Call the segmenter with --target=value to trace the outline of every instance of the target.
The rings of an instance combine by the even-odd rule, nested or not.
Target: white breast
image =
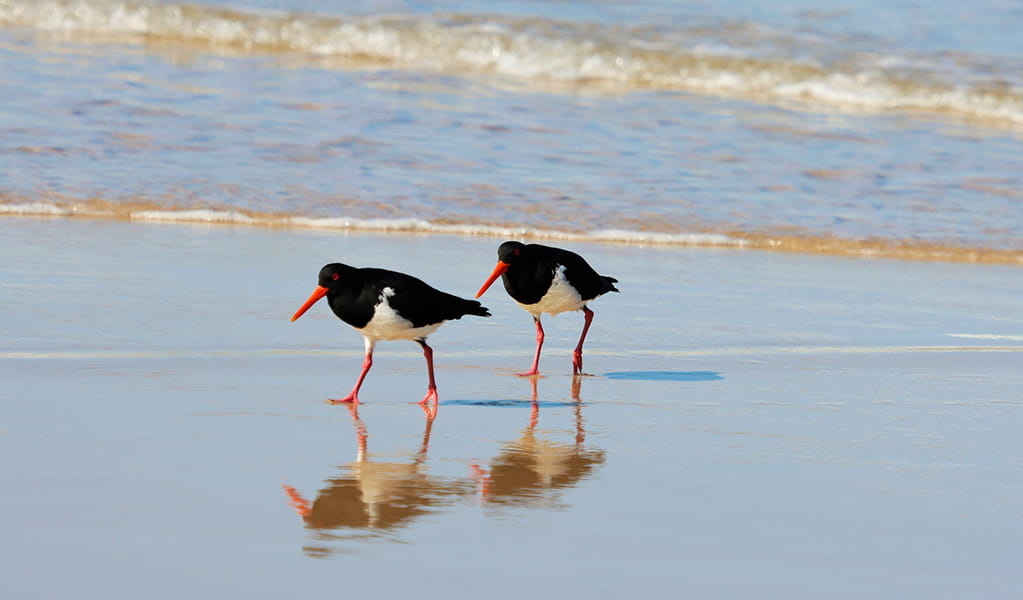
[[[408,320],[400,316],[390,305],[388,299],[395,294],[393,288],[387,287],[382,290],[373,316],[364,328],[359,330],[366,338],[376,340],[392,340],[403,339],[412,340],[424,338],[438,329],[442,323],[438,323],[417,328]]]
[[[518,303],[521,307],[535,316],[545,312],[549,314],[554,315],[562,312],[580,310],[585,304],[579,293],[569,284],[564,274],[566,268],[560,264],[555,271],[551,286],[545,294],[537,303],[529,305]]]

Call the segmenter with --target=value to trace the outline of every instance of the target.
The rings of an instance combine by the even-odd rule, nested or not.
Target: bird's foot
[[[424,405],[431,402],[435,404],[439,402],[439,398],[438,393],[436,388],[430,388],[427,393],[425,397],[419,402],[420,405]]]
[[[424,398],[418,403],[422,408],[428,420],[431,420],[436,417],[439,401],[439,397],[436,388],[430,388]]]
[[[540,375],[539,370],[539,355],[538,353],[536,357],[535,357],[530,370],[525,372],[515,374],[521,377],[537,377]]]
[[[339,399],[328,399],[327,402],[331,404],[350,404],[354,406],[360,404],[357,395],[353,392],[343,398]]]
[[[573,376],[590,376],[590,374],[583,372],[582,359],[582,354],[580,350],[576,350],[573,354],[573,358],[572,362],[573,368]]]

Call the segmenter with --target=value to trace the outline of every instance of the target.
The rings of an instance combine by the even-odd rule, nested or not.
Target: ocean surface
[[[261,226],[404,230],[668,244],[714,245],[968,261],[1023,263],[1023,3],[1007,0],[937,1],[631,2],[304,1],[0,0],[0,215],[100,216],[124,220],[207,221]]]

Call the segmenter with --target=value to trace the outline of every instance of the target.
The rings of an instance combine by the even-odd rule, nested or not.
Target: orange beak
[[[313,305],[327,294],[328,290],[326,287],[318,286],[306,301],[295,313],[290,320],[293,322],[299,318]]]
[[[509,264],[501,261],[499,261],[491,274],[474,297],[478,298],[481,297],[494,282],[507,271],[510,266]]]

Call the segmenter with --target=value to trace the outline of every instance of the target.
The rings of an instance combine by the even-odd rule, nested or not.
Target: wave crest
[[[759,35],[755,26],[734,27],[722,41],[701,30],[662,32],[650,28],[604,27],[526,18],[437,15],[336,17],[319,15],[244,11],[176,3],[104,0],[5,0],[0,3],[0,24],[68,34],[195,45],[249,52],[289,53],[330,59],[330,65],[342,68],[384,67],[458,74],[493,74],[528,83],[623,89],[658,89],[747,98],[769,102],[794,102],[865,111],[927,111],[1018,126],[1023,123],[1023,90],[1015,64],[1006,65],[1000,72],[981,60],[975,69],[975,81],[964,85],[961,72],[947,73],[943,56],[917,57],[910,68],[892,68],[906,59],[881,56],[850,55],[831,47],[840,57],[826,60],[805,57],[806,48],[778,41],[779,36],[764,36],[762,47],[750,49]]]

